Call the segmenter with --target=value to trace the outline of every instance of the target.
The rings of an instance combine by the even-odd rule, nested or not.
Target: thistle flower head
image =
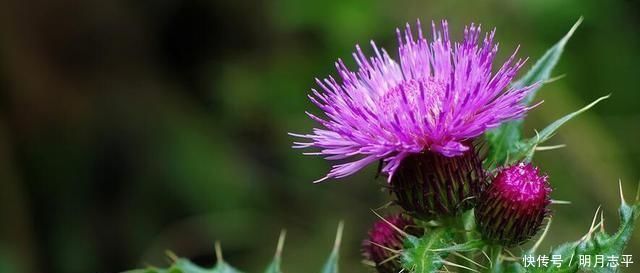
[[[485,239],[508,246],[516,245],[524,242],[536,234],[549,212],[550,196],[551,189],[547,181],[549,177],[540,174],[538,168],[527,163],[520,163],[506,168],[500,171],[487,188],[480,195],[475,212],[479,227]]]
[[[414,154],[429,151],[448,157],[460,156],[471,147],[464,143],[505,121],[522,117],[530,109],[521,102],[531,88],[509,86],[524,61],[515,57],[517,50],[493,73],[492,69],[498,46],[494,42],[494,31],[482,35],[480,26],[470,25],[464,29],[464,39],[460,42],[450,41],[447,22],[443,21],[439,29],[433,22],[430,40],[424,35],[418,20],[416,37],[408,23],[403,33],[397,29],[399,62],[394,61],[386,51],[371,41],[374,57],[367,57],[358,45],[353,56],[358,66],[356,71],[350,71],[341,59],[336,64],[339,80],[332,77],[316,80],[321,90],[313,90],[309,99],[324,112],[324,118],[308,113],[310,117],[321,125],[310,134],[291,134],[309,140],[295,143],[295,148],[313,147],[320,150],[309,154],[325,156],[329,160],[345,160],[345,163],[335,165],[327,175],[318,181],[349,176],[373,162],[383,160],[382,172],[388,175],[389,181],[404,158]]]
[[[453,157],[448,157],[432,152],[413,154],[403,159],[391,182],[390,189],[396,197],[395,202],[413,216],[425,220],[429,220],[443,216],[455,216],[473,207],[476,202],[476,198],[486,183],[485,173],[482,167],[482,160],[473,144],[468,144],[470,149],[461,155]]]
[[[403,248],[404,235],[399,230],[400,230],[415,236],[420,236],[423,232],[421,229],[415,226],[415,222],[410,218],[398,214],[385,217],[385,219],[375,222],[368,234],[368,238],[363,242],[362,251],[365,259],[375,264],[377,270],[381,273],[394,273],[399,272],[402,268],[398,254]]]

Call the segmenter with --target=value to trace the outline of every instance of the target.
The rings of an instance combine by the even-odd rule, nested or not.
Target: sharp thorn
[[[591,225],[589,230],[592,230],[593,229],[596,222],[597,217],[600,210],[601,206],[598,206],[598,207],[594,215]]]
[[[391,223],[383,217],[376,212],[375,210],[371,210],[374,214],[391,227],[405,237],[409,237],[410,235],[401,229],[397,227]]]
[[[623,205],[626,204],[626,201],[625,201],[623,192],[621,179],[619,179],[619,187],[621,202]]]
[[[483,254],[485,258],[489,261],[490,267],[491,268],[493,268],[493,265],[491,259],[485,251],[483,250],[481,253]]]
[[[573,203],[571,201],[561,200],[553,200],[552,198],[551,203],[551,204],[566,205]]]
[[[383,245],[381,245],[377,243],[372,241],[367,241],[370,243],[376,246],[391,252],[395,254],[397,254],[401,253],[401,250],[392,249]]]
[[[443,259],[443,264],[468,270],[470,271],[479,273],[480,272],[476,270],[472,268],[471,268],[461,265],[451,262],[444,260]]]
[[[338,225],[333,251],[337,253],[341,244],[342,236],[343,235],[344,223],[343,221],[340,221]]]
[[[223,262],[222,248],[221,247],[220,241],[216,241],[214,246],[217,262]]]
[[[551,216],[548,220],[544,230],[542,234],[538,239],[534,245],[530,250],[531,254],[535,253],[538,248],[539,247],[546,236],[549,230],[552,220]]]
[[[457,252],[453,251],[454,252],[449,252],[452,254],[456,256],[474,264],[475,265],[480,267],[484,269],[488,269],[486,267],[465,256]]]
[[[600,222],[591,228],[589,230],[580,240],[581,242],[585,240],[590,239],[591,236],[594,231],[597,230],[602,223],[603,222]],[[597,214],[594,216],[597,217]]]
[[[545,146],[536,146],[535,151],[545,151],[554,150],[566,147],[568,145],[564,144],[559,144],[561,145]]]
[[[605,231],[604,227],[604,223],[603,210],[600,213],[600,223],[601,221],[600,228],[601,232],[604,233]]]
[[[275,255],[276,258],[280,258],[282,254],[283,249],[286,236],[286,230],[283,229],[280,234],[279,237]]]
[[[559,80],[567,76],[565,75],[567,74],[562,74],[557,76],[556,76],[552,78],[548,79],[547,80],[542,83],[545,84],[546,84],[554,82]]]

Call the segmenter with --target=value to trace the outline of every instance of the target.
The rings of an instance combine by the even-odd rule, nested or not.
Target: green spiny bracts
[[[474,206],[476,198],[485,184],[485,174],[482,168],[482,160],[473,144],[469,143],[470,149],[459,156],[449,157],[429,151],[408,156],[402,162],[392,178],[390,187],[396,198],[396,202],[410,214],[420,219],[427,220],[445,216],[453,216],[458,215]]]

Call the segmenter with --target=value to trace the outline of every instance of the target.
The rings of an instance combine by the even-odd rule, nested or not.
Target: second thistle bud
[[[551,189],[547,181],[548,177],[540,174],[538,169],[530,164],[520,163],[501,170],[486,189],[480,195],[475,213],[479,229],[486,240],[506,246],[514,246],[525,242],[537,233],[549,211],[550,196]]]
[[[404,159],[396,171],[391,181],[391,189],[396,197],[396,202],[411,215],[426,220],[444,216],[454,216],[468,209],[472,208],[475,203],[475,199],[480,192],[485,182],[485,177],[481,158],[474,149],[474,145],[469,144],[470,149],[460,156],[450,157],[429,151],[411,155]]]
[[[396,273],[402,271],[402,266],[400,262],[400,258],[397,253],[403,249],[404,239],[404,235],[400,233],[402,231],[415,236],[420,236],[423,232],[422,228],[417,227],[412,219],[401,215],[391,215],[382,220],[377,221],[369,232],[368,237],[363,243],[362,249],[364,258],[374,264],[379,273]]]

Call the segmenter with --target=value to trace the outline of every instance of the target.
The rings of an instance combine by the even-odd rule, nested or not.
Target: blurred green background
[[[348,59],[356,43],[366,44],[372,38],[395,55],[395,27],[419,18],[424,21],[449,19],[453,37],[460,38],[463,25],[473,22],[496,28],[503,58],[520,43],[522,55],[537,59],[582,15],[586,19],[569,44],[555,74],[567,76],[542,88],[539,98],[546,101],[529,115],[525,135],[605,94],[612,93],[613,97],[563,127],[549,143],[569,145],[565,149],[537,154],[536,161],[551,177],[555,199],[570,200],[574,204],[554,206],[555,218],[546,247],[564,240],[576,240],[588,230],[592,215],[600,203],[605,212],[607,230],[617,227],[618,179],[622,180],[630,200],[640,177],[640,93],[637,86],[640,58],[640,0],[422,1],[325,0],[321,1],[276,0],[246,1],[165,0],[121,1],[33,1],[3,0],[0,11],[0,272],[116,272],[148,264],[166,265],[165,250],[169,249],[202,265],[214,264],[213,241],[220,239],[227,261],[248,272],[261,272],[273,253],[280,228],[288,229],[283,265],[286,272],[312,272],[318,270],[329,252],[338,221],[346,220],[341,264],[343,272],[367,272],[360,263],[359,245],[369,225],[377,218],[369,210],[384,205],[389,195],[380,189],[384,179],[373,180],[375,166],[346,179],[314,185],[310,182],[326,174],[330,164],[318,158],[304,156],[290,148],[292,140],[286,132],[308,132],[314,125],[304,114],[305,109],[317,112],[305,96],[314,85],[313,78],[334,74],[333,62],[339,57]],[[640,265],[640,231],[625,253],[634,255]]]

